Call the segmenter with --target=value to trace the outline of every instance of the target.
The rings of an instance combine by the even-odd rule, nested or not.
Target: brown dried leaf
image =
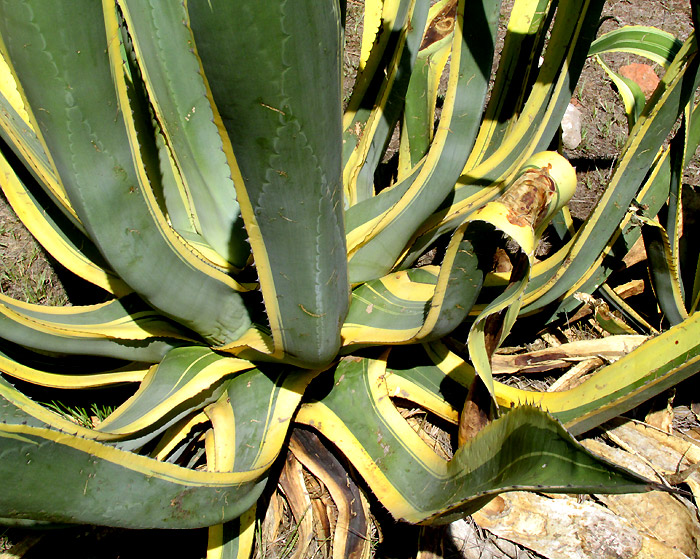
[[[522,492],[513,492],[500,495],[472,517],[478,525],[501,537],[520,544],[550,559],[581,559],[593,557],[622,557],[632,559],[684,559],[688,556],[639,530],[625,519],[602,506],[591,501],[579,502],[576,498],[568,497],[553,499],[537,494]]]
[[[637,240],[628,253],[623,259],[623,263],[624,263],[626,267],[630,267],[637,263],[641,262],[647,259],[646,250],[644,244],[642,236]]]
[[[278,537],[283,519],[283,507],[282,498],[277,491],[274,491],[270,498],[262,525],[262,537],[265,542],[274,542]]]
[[[672,434],[673,430],[674,411],[673,408],[673,395],[666,401],[666,405],[661,409],[655,409],[649,412],[645,418],[645,423],[657,428],[665,433]]]
[[[297,526],[297,541],[293,559],[300,559],[305,556],[306,552],[314,537],[314,527],[311,500],[304,481],[304,473],[301,465],[291,452],[288,452],[278,483],[286,498]]]
[[[610,361],[618,359],[631,351],[648,338],[641,335],[619,335],[617,336],[610,336],[600,339],[582,340],[559,345],[559,346],[516,355],[508,355],[494,354],[492,360],[492,367],[494,374],[504,374],[536,372],[541,372],[558,368],[568,367],[574,362],[597,357]]]
[[[689,557],[698,557],[698,539],[700,535],[700,524],[697,519],[697,509],[670,494],[656,491],[650,493],[627,495],[601,495],[596,497],[612,511],[625,519],[643,533],[669,547],[677,549]],[[619,448],[615,448],[598,441],[590,440],[583,443],[590,450],[603,457],[651,479],[662,479],[655,472],[655,465],[642,457]]]
[[[487,425],[491,422],[493,416],[491,412],[492,402],[492,397],[480,376],[476,376],[470,388],[461,414],[460,414],[458,430],[458,444],[460,448],[467,442],[472,439]]]
[[[471,518],[454,522],[449,527],[453,544],[463,559],[535,559],[535,554],[523,547],[508,540],[499,537],[479,527]]]
[[[668,480],[673,481],[681,478],[675,477],[682,473],[685,477],[684,482],[689,486],[695,497],[696,502],[700,502],[700,472],[694,470],[693,466],[700,462],[700,447],[688,439],[666,433],[646,424],[630,420],[617,419],[610,422],[606,432],[607,436],[617,444],[643,459]]]
[[[581,384],[591,372],[604,365],[605,363],[600,357],[595,357],[581,362],[575,365],[551,385],[548,390],[550,392],[560,391],[572,389]]]
[[[644,281],[640,279],[635,279],[618,286],[613,289],[614,292],[623,299],[642,294],[644,291]]]

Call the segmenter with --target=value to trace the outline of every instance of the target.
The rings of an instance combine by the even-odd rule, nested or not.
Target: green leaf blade
[[[329,1],[323,10],[314,2],[287,4],[266,2],[249,5],[218,2],[189,4],[189,13],[203,67],[211,79],[213,95],[229,134],[241,175],[236,186],[257,267],[277,356],[286,356],[310,367],[326,364],[336,355],[340,342],[340,325],[349,305],[342,206],[340,83],[340,31],[336,4]],[[238,77],[253,64],[256,71],[243,81]],[[292,67],[302,62],[307,70],[302,74]]]
[[[178,319],[213,343],[225,343],[241,336],[251,325],[247,311],[232,279],[199,260],[171,229],[157,207],[149,182],[158,178],[146,171],[155,148],[153,139],[135,135],[134,126],[140,131],[149,129],[144,122],[133,122],[144,115],[132,110],[132,101],[125,92],[122,59],[118,52],[116,16],[92,1],[71,3],[69,9],[43,9],[29,2],[3,6],[0,29],[14,65],[25,78],[24,89],[38,116],[41,130],[70,199],[83,224],[111,267],[146,300],[165,314]],[[71,33],[62,33],[63,29],[76,29]]]
[[[320,400],[301,408],[298,421],[319,431],[335,443],[352,463],[394,517],[413,522],[436,523],[447,522],[475,511],[500,492],[514,490],[538,490],[559,493],[622,493],[647,491],[653,484],[649,481],[598,458],[579,445],[558,422],[539,409],[525,406],[510,411],[488,425],[448,461],[439,457],[404,420],[389,399],[384,379],[386,369],[382,361],[362,360],[340,362],[332,380],[339,388],[328,393],[321,390],[317,393]]]

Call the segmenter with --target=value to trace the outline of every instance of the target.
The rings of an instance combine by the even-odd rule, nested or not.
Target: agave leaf
[[[689,317],[685,307],[683,292],[677,260],[673,255],[668,234],[658,222],[642,216],[638,218],[642,224],[642,234],[649,264],[651,280],[660,308],[671,325],[679,324]]]
[[[311,367],[331,361],[340,346],[340,326],[349,302],[343,234],[341,167],[340,152],[341,141],[340,86],[340,31],[336,4],[328,1],[322,10],[315,1],[293,6],[269,1],[252,6],[215,1],[190,3],[188,7],[200,59],[208,77],[214,100],[231,140],[237,166],[233,169],[237,195],[253,251],[274,343],[274,356],[286,356]],[[239,79],[253,65],[257,71],[249,79]],[[304,74],[295,71],[291,65],[302,65],[308,69]],[[326,48],[338,54],[328,57]]]
[[[628,212],[600,255],[581,280],[569,289],[559,307],[551,316],[555,317],[571,310],[580,304],[571,298],[579,291],[591,293],[601,285],[639,238],[641,231],[633,217],[633,212]],[[675,153],[675,162],[672,166],[671,148],[665,147],[660,149],[633,203],[635,213],[644,208],[644,215],[655,216],[669,199],[673,186],[673,181],[677,179],[681,167],[679,145],[679,140],[675,139],[672,143]],[[537,296],[538,291],[556,268],[562,266],[571,249],[571,245],[567,245],[540,265],[536,264],[533,270],[533,278],[526,291],[525,306]],[[698,144],[700,127],[698,123],[698,105],[691,109],[690,104],[686,108],[686,120],[689,124],[683,128],[685,134],[681,133],[685,140],[683,160],[687,159],[687,154],[694,152]],[[683,260],[695,262],[695,257],[689,256]],[[689,293],[691,280],[687,279],[687,284]],[[668,214],[674,215],[675,211]]]
[[[638,84],[614,72],[603,60],[600,55],[611,52],[623,52],[643,56],[661,65],[667,69],[682,46],[682,42],[669,33],[652,27],[640,26],[626,26],[609,32],[594,41],[591,45],[589,55],[594,55],[597,61],[612,80],[617,88],[624,103],[630,130],[639,117],[647,101]]]
[[[634,334],[637,332],[622,319],[617,317],[611,312],[609,306],[603,301],[600,302],[594,306],[595,321],[607,332],[614,335],[630,334]]]
[[[30,119],[24,101],[16,83],[16,79],[10,66],[7,61],[4,49],[0,50],[0,85],[0,97],[3,107],[8,113],[3,115],[2,121],[4,129],[9,124],[18,121],[23,122],[27,128],[31,128]]]
[[[374,493],[395,517],[412,522],[447,522],[476,510],[500,492],[517,489],[536,489],[551,492],[637,492],[646,490],[651,482],[596,458],[582,447],[555,421],[539,410],[527,406],[514,409],[485,427],[477,436],[460,449],[450,461],[440,458],[405,421],[391,402],[385,382],[386,364],[384,360],[346,359],[339,364],[332,377],[320,382],[313,393],[317,401],[302,406],[296,420],[316,429],[334,443],[352,462]],[[344,390],[328,390],[328,385],[343,386]],[[571,485],[561,485],[564,479]]]
[[[266,480],[257,473],[214,473],[190,470],[127,452],[67,433],[26,425],[3,422],[0,426],[0,471],[2,475],[3,498],[0,502],[0,513],[3,517],[47,520],[55,522],[86,523],[133,528],[193,528],[220,523],[239,516],[251,507],[262,493]],[[61,484],[47,483],[47,472],[60,472]]]
[[[177,462],[181,455],[186,445],[194,440],[201,435],[202,426],[207,423],[209,419],[204,411],[193,414],[191,414],[176,422],[167,429],[159,439],[157,445],[149,455],[157,460],[162,461]]]
[[[205,409],[214,427],[209,431],[211,448],[206,451],[209,469],[217,471],[263,471],[272,466],[287,439],[290,422],[298,406],[307,384],[316,376],[316,372],[301,371],[285,372],[280,370],[266,372],[251,370],[240,374],[229,383],[227,390],[216,403]],[[208,555],[215,557],[249,557],[252,548],[255,522],[255,507],[238,519],[219,526],[212,526],[209,532]]]
[[[574,434],[584,433],[627,411],[696,373],[700,368],[698,358],[700,347],[697,342],[700,318],[692,314],[689,319],[649,340],[615,362],[590,375],[584,382],[575,388],[559,392],[540,392],[520,389],[495,381],[494,386],[496,400],[502,411],[520,405],[535,405],[547,411],[563,423],[568,431]],[[457,353],[441,343],[435,342],[413,350],[405,356],[392,353],[388,362],[387,386],[389,394],[410,399],[451,423],[456,423],[458,413],[475,374],[473,367],[460,356],[462,348],[455,346]]]
[[[143,303],[135,294],[101,304],[87,306],[59,307],[49,307],[16,301],[0,293],[0,331],[4,339],[32,348],[59,353],[87,354],[107,356],[134,361],[157,363],[171,348],[192,340],[191,336]]]
[[[207,559],[249,559],[253,549],[255,534],[257,505],[253,505],[250,509],[237,518],[228,522],[210,527],[207,546]]]
[[[3,7],[0,29],[5,37],[9,26],[13,28],[12,39],[6,46],[14,68],[27,79],[21,84],[31,106],[44,108],[35,117],[72,204],[83,223],[113,269],[150,304],[170,316],[176,317],[214,343],[232,341],[250,328],[250,320],[232,279],[206,265],[176,236],[161,214],[150,187],[150,180],[158,180],[153,171],[154,145],[142,132],[149,128],[129,96],[119,44],[119,31],[113,6],[106,6],[105,11],[94,1],[49,10],[26,4]],[[178,296],[192,285],[198,286],[188,298]],[[115,219],[114,207],[120,207],[119,219]],[[74,33],[60,33],[68,28],[79,30]]]
[[[52,485],[34,491],[36,497],[22,509],[19,517],[58,521],[87,522],[129,527],[192,527],[213,525],[239,516],[251,507],[262,491],[265,473],[275,460],[286,438],[288,426],[306,385],[317,373],[305,371],[289,374],[281,371],[265,374],[256,370],[240,373],[214,394],[215,404],[205,410],[213,426],[211,434],[215,454],[213,468],[217,473],[194,471],[115,449],[91,440],[119,441],[120,446],[129,446],[123,434],[148,429],[160,422],[164,412],[175,414],[189,398],[198,401],[197,405],[189,404],[188,414],[207,403],[208,377],[210,381],[235,373],[237,360],[221,357],[204,348],[182,348],[160,365],[161,374],[145,379],[144,386],[135,396],[100,425],[100,432],[82,428],[38,406],[4,383],[0,383],[2,430],[0,437],[4,465],[17,464],[18,458],[38,468],[29,473],[22,483],[31,484],[51,462],[55,467],[71,469],[72,475],[61,486],[61,497],[54,499]],[[2,516],[13,517],[19,515],[14,505],[28,486],[19,484],[16,491],[4,491],[0,509]],[[168,382],[166,373],[179,371],[182,376],[179,383]],[[152,411],[139,410],[140,403],[147,399],[153,404]],[[40,506],[42,500],[51,498],[51,507]],[[136,491],[141,491],[149,500],[138,499]],[[212,508],[210,513],[201,513],[200,507]],[[160,495],[160,500],[151,498],[151,492]],[[46,422],[60,430],[46,429]],[[149,503],[145,507],[133,503]],[[159,400],[171,405],[157,404]]]
[[[586,2],[572,0],[559,4],[547,48],[544,52],[538,74],[515,124],[511,126],[496,150],[487,158],[477,164],[478,158],[470,159],[465,166],[456,189],[451,211],[443,218],[452,219],[452,212],[466,211],[475,186],[496,185],[514,175],[526,159],[535,152],[546,149],[554,135],[573,93],[571,78],[578,76],[584,63],[588,45],[592,39],[603,2],[598,1]],[[516,60],[523,54],[517,48],[507,53]],[[534,18],[542,27],[548,22],[547,18]],[[537,65],[539,60],[529,60],[530,65]],[[517,63],[512,60],[505,65]],[[540,26],[538,33],[544,32]]]
[[[490,99],[485,111],[481,128],[468,162],[465,167],[472,168],[490,155],[498,147],[517,120],[537,72],[539,51],[541,51],[546,22],[554,15],[548,0],[527,0],[514,3],[506,31],[501,58],[495,78]]]
[[[576,434],[585,432],[609,419],[627,411],[696,373],[700,368],[698,361],[700,347],[697,342],[700,317],[692,314],[687,320],[649,340],[619,360],[594,373],[576,388],[560,392],[542,393],[523,390],[498,384],[495,388],[497,402],[504,407],[527,403],[537,405],[547,410],[565,424],[569,432]]]
[[[381,72],[375,72],[375,80],[382,80],[373,104],[364,99],[362,103],[372,107],[371,111],[361,110],[356,112],[352,122],[344,133],[344,152],[355,146],[354,151],[348,157],[343,170],[343,183],[345,187],[346,203],[351,205],[373,196],[375,171],[386,149],[401,111],[424,28],[428,10],[428,4],[413,1],[402,2],[396,16],[402,27],[395,38],[390,36],[389,52],[393,55],[385,68],[386,76]]]
[[[99,427],[99,431],[119,435],[133,435],[145,430],[151,430],[166,419],[171,423],[174,415],[178,419],[195,409],[217,399],[223,389],[220,385],[224,379],[241,371],[251,368],[253,364],[231,357],[223,357],[204,347],[193,346],[172,349],[159,364],[151,369],[141,384],[137,392],[101,423]]]
[[[52,428],[72,436],[74,435],[83,439],[91,439],[110,442],[118,439],[118,436],[104,435],[75,423],[63,415],[57,413],[35,402],[14,387],[0,376],[0,416],[5,423],[27,425],[43,429]]]
[[[578,292],[592,293],[602,285],[610,274],[621,265],[623,259],[641,235],[640,229],[633,220],[634,213],[640,208],[646,208],[649,215],[656,215],[667,201],[670,187],[670,162],[667,149],[661,149],[633,203],[632,210],[627,213],[592,266],[578,282],[567,291],[558,307],[551,314],[551,320],[578,307],[581,302],[575,297]],[[553,255],[533,267],[532,277],[524,296],[524,306],[536,298],[536,293],[566,261],[574,242],[575,238]]]
[[[630,25],[606,33],[592,43],[588,55],[598,55],[609,52],[622,52],[636,54],[647,58],[667,68],[670,64],[682,46],[682,42],[671,34],[654,27]]]
[[[656,159],[656,155],[664,139],[700,81],[698,69],[697,48],[695,37],[691,36],[680,51],[632,131],[606,190],[593,212],[578,232],[564,265],[557,268],[552,268],[546,283],[529,291],[522,312],[530,312],[540,309],[568,292],[574,293],[584,283],[594,267],[593,265],[618,227],[646,174]]]
[[[456,231],[448,245],[441,267],[427,266],[419,269],[396,272],[377,280],[366,282],[354,290],[350,308],[341,332],[344,345],[395,343],[408,343],[440,337],[452,331],[466,318],[478,295],[484,278],[492,263],[492,255],[481,238],[477,243],[473,237],[465,237],[466,225]]]
[[[646,103],[646,99],[639,85],[635,82],[616,73],[598,56],[595,57],[597,61],[614,83],[623,101],[629,129],[631,129],[641,114]]]
[[[2,77],[0,84],[0,134],[36,179],[42,187],[69,219],[83,232],[85,232],[67,196],[65,189],[61,183],[53,163],[48,155],[45,145],[35,131],[38,126],[34,118],[9,60],[9,56],[3,42],[0,37],[0,73]]]
[[[4,156],[0,153],[0,185],[8,201],[17,215],[27,226],[34,238],[56,259],[67,268],[84,279],[118,296],[127,295],[131,290],[107,265],[91,241],[69,220],[62,214],[55,211],[55,205],[40,202],[22,182]]]
[[[469,148],[474,142],[484,101],[492,58],[500,3],[494,0],[485,0],[481,2],[459,3],[457,10],[457,25],[464,34],[455,33],[451,56],[450,78],[439,128],[423,166],[399,201],[373,223],[368,223],[348,233],[348,250],[350,281],[354,283],[380,277],[390,271],[416,227],[434,211],[450,192],[464,165]],[[479,49],[469,48],[478,43]]]
[[[430,7],[425,31],[405,95],[405,103],[401,128],[401,138],[399,150],[398,181],[402,180],[427,152],[434,135],[435,113],[439,82],[450,53],[455,24],[455,13],[458,3],[454,0],[444,0]]]
[[[386,380],[388,393],[395,397],[405,398],[450,423],[457,424],[468,390],[475,378],[476,374],[473,367],[441,342],[433,342],[419,346],[412,346],[400,352],[392,351],[388,355]]]
[[[683,238],[679,239],[679,259],[685,264],[681,271],[686,299],[686,307],[691,313],[695,311],[700,300],[700,259],[697,255],[698,245],[692,242],[695,226],[693,220],[685,217],[694,208],[697,198],[695,189],[683,188],[680,194],[679,203],[688,205],[689,209],[682,209],[684,217],[683,225]],[[688,161],[697,148],[700,141],[700,103],[695,105],[689,104],[685,109],[684,146],[683,162]]]
[[[471,158],[467,161],[453,190],[415,232],[401,256],[401,267],[408,267],[441,235],[456,228],[477,208],[499,195],[504,186],[511,181],[525,160],[534,153],[547,148],[556,131],[557,127],[572,96],[572,84],[580,72],[586,57],[588,46],[595,32],[603,2],[599,0],[587,3],[572,0],[559,5],[542,67],[539,71],[536,84],[530,89],[530,94],[515,124],[508,128],[508,133],[489,156],[477,164]],[[511,55],[520,54],[516,49]],[[543,26],[547,20],[539,20]]]
[[[632,328],[633,332],[626,333],[645,333],[658,334],[658,330],[651,325],[648,321],[637,312],[619,295],[608,284],[603,284],[597,292],[604,301],[608,304],[609,308],[617,311],[623,316],[624,322]]]
[[[357,117],[357,112],[372,104],[364,101],[365,95],[369,95],[368,91],[373,85],[372,90],[376,89],[376,83],[372,83],[381,72],[379,68],[386,67],[393,56],[394,50],[401,46],[401,42],[396,42],[397,36],[405,23],[411,2],[406,0],[395,2],[384,2],[380,0],[370,0],[365,4],[361,52],[357,74],[350,99],[343,118],[343,129],[347,130]]]
[[[290,370],[286,368],[272,368],[246,371],[232,380],[227,389],[227,395],[223,397],[226,405],[230,407],[235,425],[236,452],[232,471],[236,472],[264,470],[270,468],[275,461],[287,438],[289,426],[308,384],[315,378],[319,371]],[[223,444],[228,445],[234,444],[230,438],[224,437]]]
[[[390,4],[386,4],[380,0],[369,0],[365,5],[363,13],[363,24],[361,44],[360,59],[358,66],[358,71],[361,72],[367,67],[372,51],[382,38],[383,32],[381,26],[386,20],[382,12],[383,8],[390,9]]]
[[[154,112],[163,132],[167,148],[171,153],[192,205],[198,229],[215,250],[236,267],[243,268],[251,250],[247,244],[227,157],[233,157],[230,143],[216,109],[194,48],[194,37],[187,23],[188,17],[185,4],[175,3],[159,4],[124,1],[120,3]]]
[[[299,402],[305,386],[317,373],[312,371],[270,372],[254,368],[252,364],[242,360],[218,355],[205,348],[178,348],[168,355],[158,367],[153,368],[136,393],[98,426],[99,432],[128,439],[119,443],[121,448],[138,448],[173,425],[178,431],[183,429],[182,423],[209,404],[217,403],[204,410],[214,426],[211,436],[219,461],[212,462],[218,471],[264,471],[272,465],[284,442],[289,422]],[[168,447],[171,451],[179,441],[168,436]],[[160,447],[156,454],[163,456],[167,455],[165,447]]]
[[[493,255],[498,247],[498,237],[506,237],[518,247],[510,247],[512,268],[508,282],[504,289],[483,308],[471,326],[467,341],[470,358],[477,373],[493,397],[495,391],[491,374],[491,357],[510,331],[520,309],[521,297],[528,283],[535,247],[542,232],[554,214],[569,201],[575,190],[576,180],[575,171],[564,158],[553,152],[543,152],[533,156],[525,162],[522,173],[498,200],[489,203],[472,214],[470,222],[476,224],[481,222],[481,227],[470,233],[474,243],[482,242],[493,247],[490,251]]]
[[[90,358],[86,361],[61,357],[50,358],[44,354],[38,354],[20,346],[1,340],[0,345],[0,371],[13,378],[41,386],[66,389],[93,388],[142,381],[148,371],[145,364],[117,362],[111,359],[102,359]]]

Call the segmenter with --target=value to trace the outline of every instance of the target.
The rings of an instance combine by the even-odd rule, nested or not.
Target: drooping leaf
[[[598,459],[577,444],[559,423],[540,410],[527,406],[516,408],[489,424],[473,439],[461,448],[450,461],[444,460],[413,430],[393,405],[384,379],[386,374],[386,361],[352,358],[341,361],[332,376],[320,377],[313,393],[316,401],[303,405],[297,417],[298,421],[322,433],[348,457],[374,493],[394,517],[413,522],[446,522],[477,510],[500,492],[516,489],[533,489],[564,493],[581,492],[628,492],[643,491],[650,487],[650,482]],[[344,390],[328,389],[342,385]]]

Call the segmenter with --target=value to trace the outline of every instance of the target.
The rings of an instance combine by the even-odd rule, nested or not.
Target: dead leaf
[[[301,465],[291,452],[288,452],[278,483],[286,498],[295,521],[297,538],[293,559],[299,559],[305,556],[306,552],[314,537],[314,527],[311,500],[304,479],[303,469]]]
[[[470,518],[454,522],[449,525],[449,532],[454,546],[462,559],[532,559],[533,555],[530,551],[512,542],[496,536],[481,528]]]
[[[538,494],[522,492],[513,492],[500,495],[472,517],[478,525],[501,537],[522,545],[549,559],[581,559],[595,557],[622,557],[632,559],[685,559],[687,555],[636,528],[625,519],[603,506],[590,501],[581,503],[572,497],[552,499]]]
[[[635,279],[630,281],[616,287],[613,290],[617,295],[623,299],[642,294],[644,291],[644,281],[640,279]]]
[[[589,373],[606,364],[599,356],[580,362],[572,367],[563,375],[556,380],[548,389],[549,392],[568,390],[572,389],[584,382]]]
[[[583,340],[562,344],[556,347],[515,355],[494,354],[492,360],[492,369],[494,374],[525,373],[541,372],[558,368],[568,367],[573,363],[587,359],[598,357],[611,361],[621,358],[645,341],[648,337],[640,335],[617,335],[599,339]]]
[[[646,249],[641,235],[627,254],[623,259],[623,263],[625,264],[625,267],[630,267],[637,263],[641,262],[647,259]]]
[[[672,394],[665,403],[665,406],[661,409],[655,409],[649,412],[645,418],[645,423],[654,427],[668,434],[672,434],[673,430],[673,421],[674,417],[673,402],[674,397]]]
[[[624,420],[620,418],[610,421],[606,433],[615,443],[645,460],[652,467],[666,477],[673,476],[685,471],[692,466],[700,461],[700,447],[689,440],[678,436],[665,433],[651,426],[632,420]],[[700,472],[690,471],[684,481],[690,488],[697,502],[700,501]]]
[[[461,414],[460,414],[458,430],[458,444],[460,448],[467,442],[472,439],[487,425],[491,422],[492,418],[491,410],[492,404],[492,397],[480,376],[476,376],[470,388]]]

